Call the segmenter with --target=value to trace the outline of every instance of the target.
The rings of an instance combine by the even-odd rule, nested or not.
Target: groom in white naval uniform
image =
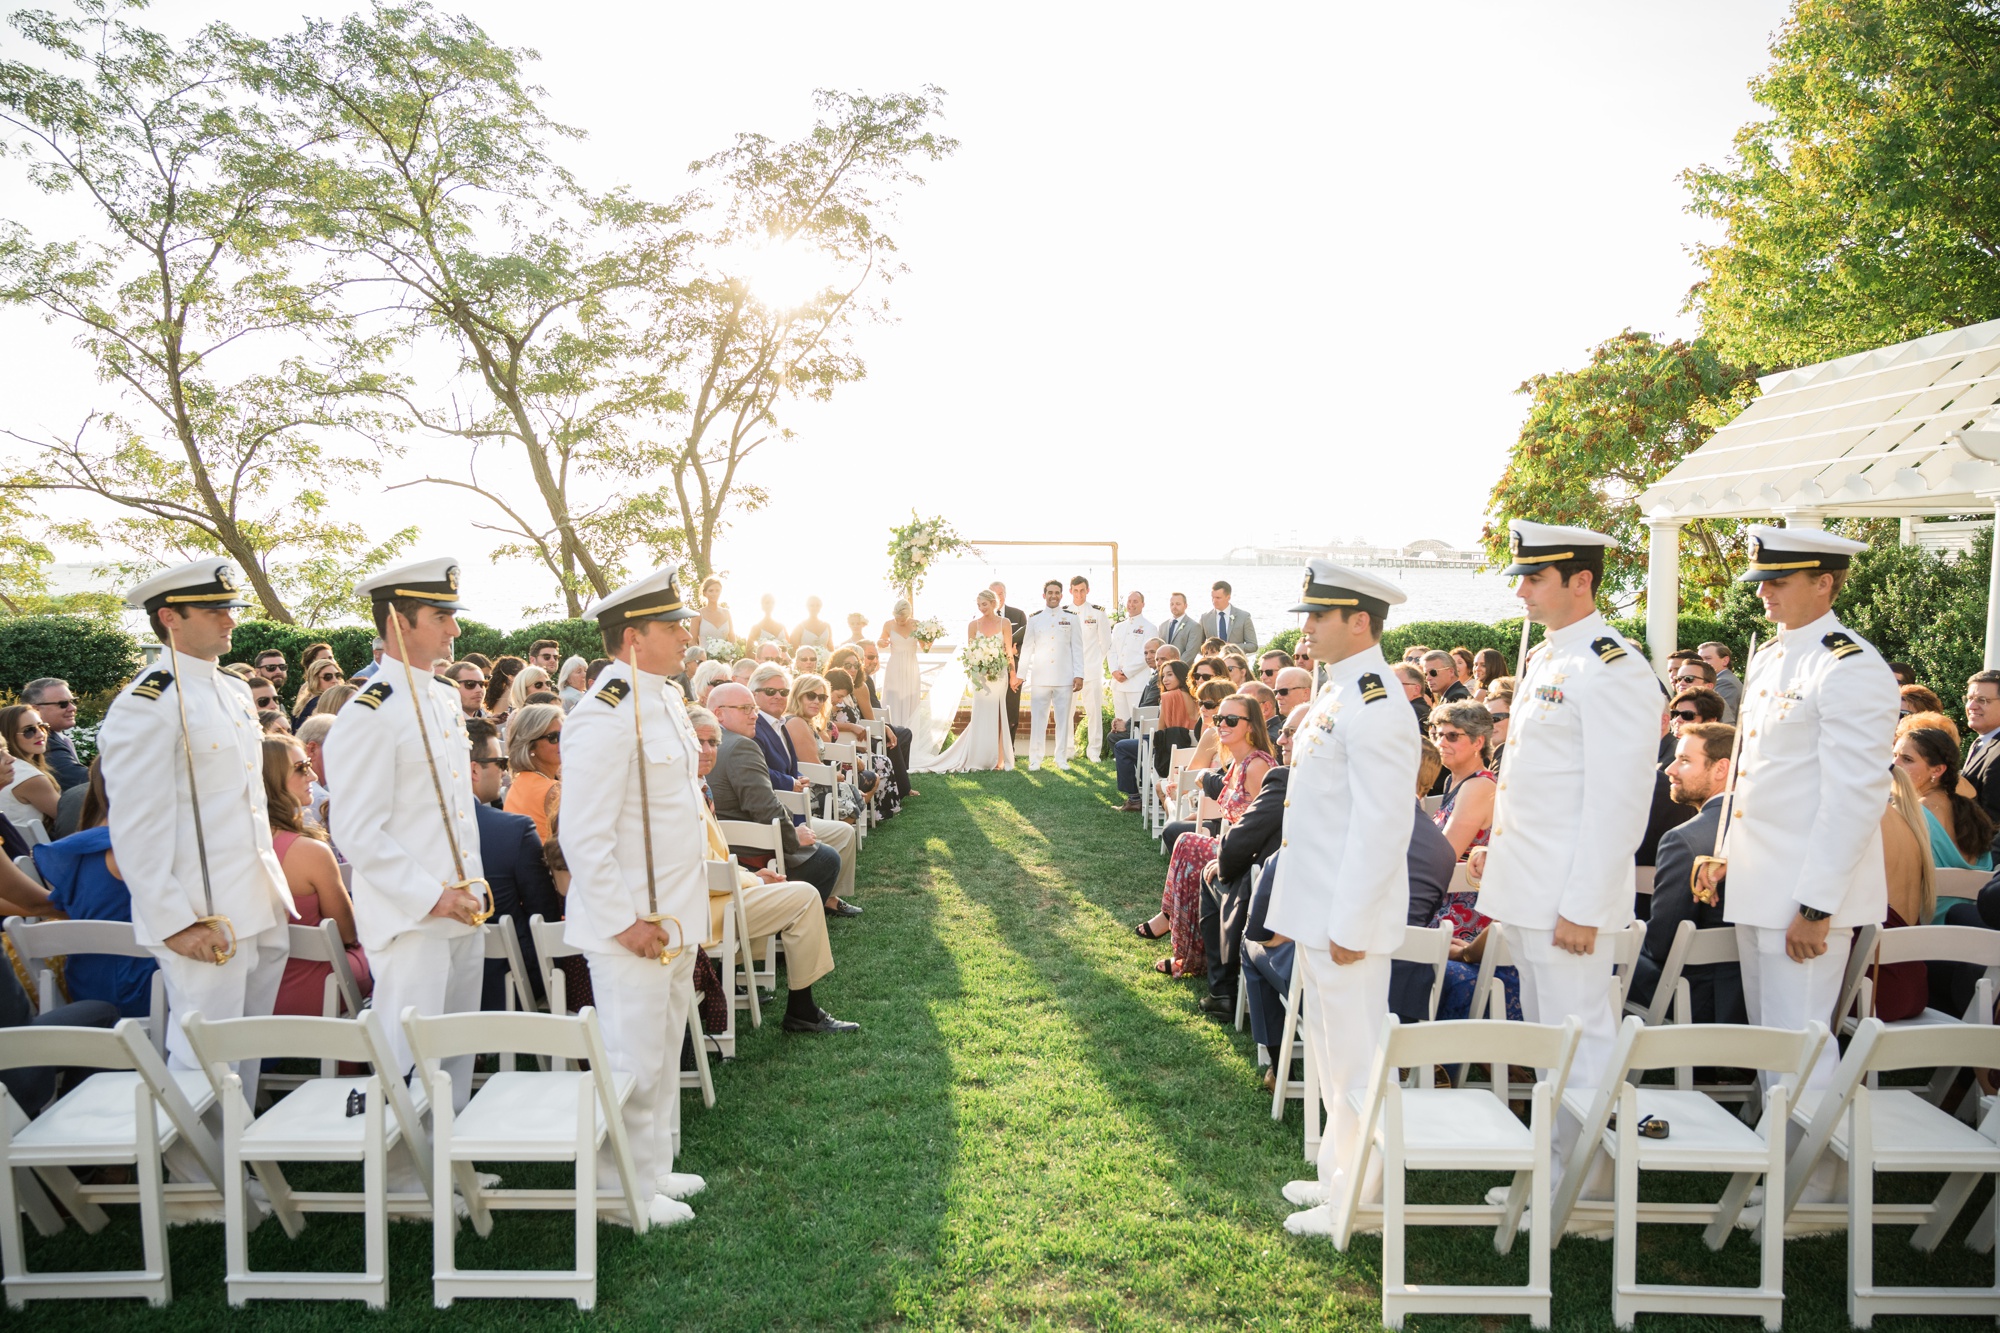
[[[1052,710],[1056,721],[1057,731],[1054,767],[1067,770],[1074,732],[1073,697],[1082,684],[1081,645],[1076,618],[1061,603],[1063,584],[1052,578],[1043,587],[1045,607],[1029,615],[1018,663],[1019,678],[1032,699],[1032,726],[1028,754],[1029,771],[1040,769]]]
[[[1641,652],[1615,632],[1596,608],[1605,552],[1616,540],[1586,529],[1515,520],[1509,525],[1512,562],[1502,573],[1520,578],[1516,590],[1528,619],[1544,625],[1547,639],[1520,670],[1503,780],[1499,784],[1487,848],[1474,850],[1468,870],[1480,885],[1478,909],[1498,923],[1519,971],[1522,1005],[1527,1022],[1557,1024],[1574,1014],[1582,1021],[1581,1039],[1569,1072],[1570,1087],[1599,1087],[1616,1039],[1612,950],[1601,936],[1633,921],[1634,860],[1651,808],[1664,691]],[[1577,1121],[1565,1111],[1556,1122],[1556,1161],[1565,1162],[1578,1133]],[[1585,1183],[1565,1181],[1559,1164],[1557,1183],[1572,1200]]]
[[[1089,581],[1078,574],[1070,580],[1069,589],[1073,603],[1068,609],[1077,626],[1080,649],[1081,702],[1087,728],[1086,757],[1093,763],[1102,761],[1104,748],[1102,713],[1110,627],[1109,616],[1102,606],[1088,601]]]
[[[1295,940],[1295,966],[1303,968],[1306,1040],[1311,1044],[1328,1119],[1317,1163],[1318,1179],[1288,1184],[1285,1197],[1304,1208],[1285,1222],[1293,1234],[1333,1235],[1334,1210],[1350,1203],[1360,1127],[1347,1095],[1365,1086],[1388,1008],[1391,955],[1402,942],[1408,903],[1407,839],[1387,832],[1407,828],[1413,812],[1422,745],[1413,715],[1396,691],[1379,643],[1389,607],[1406,600],[1398,586],[1364,572],[1316,558],[1309,565],[1298,605],[1315,660],[1328,664],[1328,677],[1295,729],[1277,869],[1266,918],[1269,929]],[[1363,1201],[1379,1188],[1379,1166],[1364,1184]]]

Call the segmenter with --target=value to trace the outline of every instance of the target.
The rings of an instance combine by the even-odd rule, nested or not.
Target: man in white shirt
[[[370,683],[337,713],[324,745],[328,787],[338,793],[327,806],[331,835],[353,867],[352,899],[356,930],[374,975],[373,1007],[384,1016],[384,1029],[400,1075],[410,1073],[412,1058],[401,1018],[406,1007],[425,1017],[479,1009],[485,954],[477,923],[490,908],[481,858],[465,715],[454,687],[431,674],[427,664],[448,653],[459,632],[458,561],[447,555],[386,570],[356,586],[367,597],[387,648]],[[470,1098],[471,1056],[444,1061],[458,1108]]]
[[[1153,669],[1146,653],[1146,644],[1155,638],[1158,629],[1143,613],[1146,602],[1142,593],[1134,591],[1126,597],[1126,618],[1110,629],[1108,655],[1114,707],[1114,730],[1121,733],[1128,730],[1141,696],[1152,679]]]
[[[1042,765],[1052,712],[1056,730],[1054,767],[1066,771],[1073,743],[1073,697],[1082,684],[1080,639],[1075,617],[1061,606],[1062,583],[1052,579],[1043,584],[1045,606],[1028,617],[1018,663],[1017,687],[1028,692],[1032,703],[1032,728],[1029,741],[1028,769],[1036,772]]]
[[[1304,1035],[1311,1046],[1328,1114],[1317,1163],[1318,1178],[1289,1183],[1284,1194],[1304,1210],[1287,1217],[1286,1230],[1303,1235],[1336,1235],[1336,1215],[1379,1190],[1379,1164],[1364,1182],[1352,1179],[1361,1126],[1347,1097],[1365,1086],[1387,1014],[1391,954],[1401,945],[1408,906],[1407,831],[1412,817],[1422,745],[1413,716],[1387,685],[1388,667],[1379,644],[1389,607],[1406,600],[1400,588],[1364,571],[1315,558],[1309,565],[1298,605],[1318,660],[1329,664],[1328,682],[1303,714],[1293,738],[1279,859],[1266,917],[1268,929],[1293,941],[1308,997]]]
[[[242,681],[217,669],[216,660],[229,650],[237,611],[251,604],[238,594],[239,572],[230,561],[211,558],[166,571],[130,590],[125,603],[146,612],[166,650],[155,669],[145,672],[116,696],[100,727],[98,742],[112,848],[130,892],[134,938],[158,959],[174,1021],[167,1034],[169,1063],[176,1068],[199,1069],[178,1021],[196,1010],[209,1020],[270,1015],[288,959],[288,918],[297,914],[272,845],[263,777],[262,736]],[[238,1069],[253,1100],[258,1073],[255,1061]]]
[[[1069,612],[1076,623],[1081,654],[1079,695],[1086,725],[1086,757],[1092,762],[1102,762],[1104,748],[1102,710],[1105,693],[1105,673],[1111,625],[1103,606],[1088,601],[1089,585],[1087,578],[1078,574],[1070,580],[1069,589],[1072,600]]]

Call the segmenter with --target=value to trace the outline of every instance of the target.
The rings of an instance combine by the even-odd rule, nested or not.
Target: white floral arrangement
[[[725,664],[732,663],[744,654],[741,645],[732,640],[723,638],[711,638],[704,641],[701,646],[707,658]]]
[[[928,651],[932,645],[942,639],[946,632],[945,626],[935,616],[918,621],[914,627],[913,635],[923,650]]]
[[[998,635],[976,636],[960,653],[959,660],[966,670],[968,677],[978,685],[983,686],[1006,675],[1009,669],[1009,663],[1005,640]]]
[[[921,518],[912,510],[910,523],[892,529],[887,549],[891,562],[888,578],[889,585],[901,590],[905,597],[914,601],[933,562],[953,554],[972,551],[973,547],[957,535],[954,529],[941,517]]]

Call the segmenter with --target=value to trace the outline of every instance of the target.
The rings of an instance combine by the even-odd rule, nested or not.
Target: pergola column
[[[1815,510],[1786,511],[1782,516],[1786,527],[1819,530],[1825,530],[1825,513]]]
[[[1645,519],[1649,532],[1649,550],[1647,596],[1647,638],[1651,659],[1657,671],[1664,677],[1669,657],[1677,648],[1679,600],[1679,564],[1680,536],[1684,519],[1661,517]]]
[[[1989,567],[1989,582],[1983,662],[1984,668],[1993,669],[2000,663],[2000,493],[1981,492],[1978,497],[1994,506],[1996,514],[1996,541]]]

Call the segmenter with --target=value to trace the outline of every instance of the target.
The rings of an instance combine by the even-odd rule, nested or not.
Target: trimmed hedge
[[[1418,644],[1445,651],[1462,646],[1476,653],[1489,647],[1499,652],[1508,664],[1510,673],[1517,670],[1522,621],[1518,617],[1491,624],[1465,621],[1416,621],[1399,624],[1392,619],[1382,638],[1382,650],[1390,662],[1398,662],[1409,647]],[[1678,620],[1678,645],[1691,648],[1710,640],[1728,645],[1740,673],[1751,629],[1760,629],[1768,637],[1770,627],[1758,618],[1747,627],[1741,615],[1729,618],[1683,614]],[[1646,651],[1644,615],[1617,619],[1610,623],[1622,634]],[[1302,631],[1291,629],[1276,635],[1264,648],[1278,647],[1293,653]],[[1533,631],[1530,646],[1542,642],[1543,632],[1538,625]]]
[[[270,620],[251,620],[238,625],[224,662],[252,662],[258,654],[274,648],[285,653],[290,672],[286,689],[289,693],[302,679],[300,657],[307,645],[322,641],[330,644],[344,671],[351,674],[371,661],[374,632],[371,626],[355,625],[308,631]],[[580,619],[541,622],[507,633],[477,621],[459,618],[461,633],[454,646],[460,659],[468,652],[481,652],[491,659],[506,654],[525,657],[528,646],[538,639],[554,639],[563,645],[563,656],[578,655],[588,660],[604,655],[597,621]]]
[[[0,618],[0,692],[15,696],[27,681],[43,677],[57,677],[67,681],[76,696],[95,695],[120,688],[136,674],[143,660],[139,642],[116,624],[90,615],[49,615]]]

